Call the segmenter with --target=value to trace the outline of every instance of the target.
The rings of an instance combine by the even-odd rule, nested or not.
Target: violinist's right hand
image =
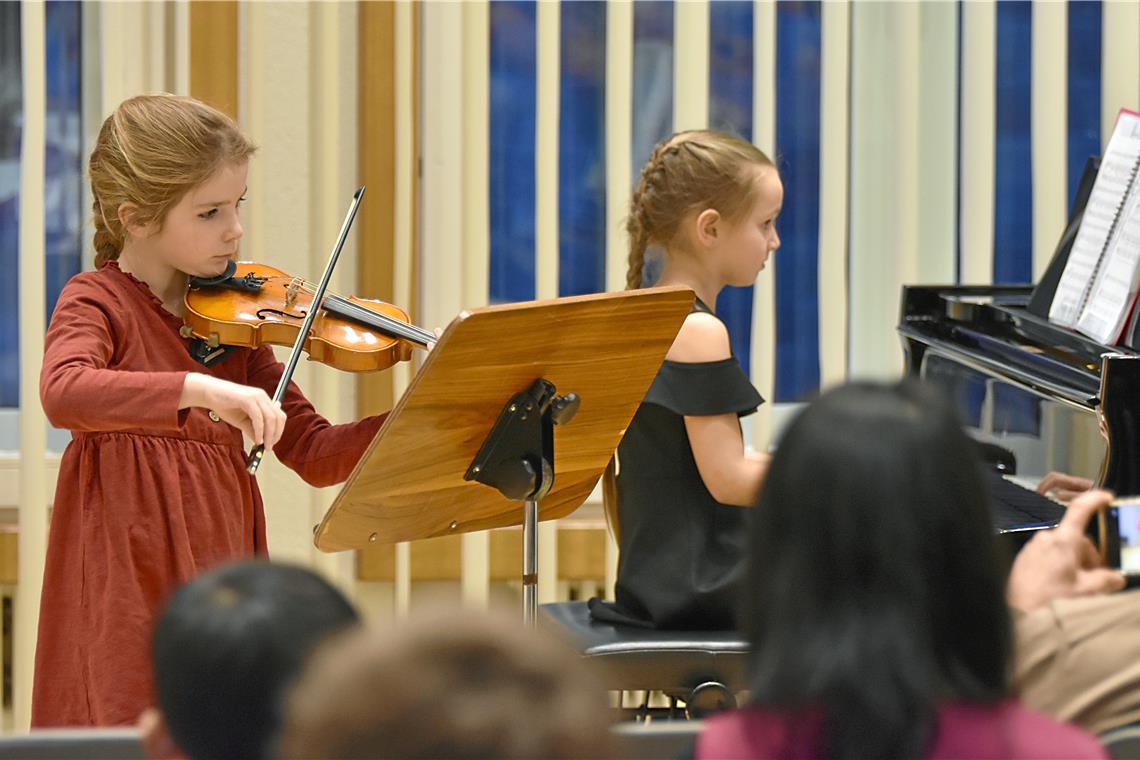
[[[262,444],[268,449],[272,449],[283,433],[287,416],[262,389],[243,385],[200,373],[187,373],[178,408],[201,407],[211,410],[222,420],[238,428],[254,444]]]

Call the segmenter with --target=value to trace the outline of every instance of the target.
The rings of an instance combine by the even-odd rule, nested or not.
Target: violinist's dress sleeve
[[[296,472],[309,484],[315,486],[327,486],[345,481],[386,418],[386,414],[372,416],[350,423],[334,425],[317,412],[295,383],[290,381],[281,405],[288,416],[284,432],[274,449],[275,456]],[[275,391],[284,368],[267,346],[254,351],[249,362],[249,384],[263,388],[271,397]]]
[[[122,314],[115,314],[104,301],[105,293],[80,281],[67,286],[61,295],[45,339],[45,352],[40,379],[41,402],[48,420],[54,427],[79,432],[109,431],[136,428],[175,431],[184,424],[188,412],[177,408],[187,371],[183,369],[168,371],[147,371],[110,368],[116,360],[118,334],[128,328]]]

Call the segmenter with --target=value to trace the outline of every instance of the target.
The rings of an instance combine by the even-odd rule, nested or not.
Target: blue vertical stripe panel
[[[83,223],[86,215],[82,205],[85,159],[81,123],[82,100],[81,81],[81,5],[76,1],[48,3],[45,9],[45,44],[46,78],[44,209],[45,213],[45,318],[49,319],[64,283],[80,270],[84,248]],[[14,32],[0,42],[11,47],[0,51],[0,77],[10,85],[0,99],[0,113],[4,114],[0,128],[0,165],[14,169],[0,177],[0,264],[9,274],[0,290],[0,298],[11,307],[0,329],[0,407],[17,407],[19,403],[18,303],[19,194],[20,128],[23,105],[19,3],[0,6],[0,27]]]
[[[0,3],[0,25],[13,31],[5,36],[4,44],[12,46],[0,56],[0,75],[6,83],[7,92],[0,94],[0,104],[3,108],[3,123],[0,129],[0,167],[16,167],[18,171],[6,171],[0,177],[0,265],[9,276],[0,279],[0,303],[6,305],[0,323],[0,407],[18,407],[20,370],[19,353],[19,259],[19,215],[20,201],[19,172],[22,132],[19,125],[23,123],[24,104],[23,99],[21,17],[21,3]]]
[[[1067,86],[1068,90],[1067,127],[1068,132],[1067,149],[1068,202],[1070,210],[1087,158],[1100,155],[1100,142],[1102,30],[1102,9],[1100,0],[1081,0],[1068,2],[1068,53]]]
[[[635,186],[641,169],[657,143],[672,133],[674,44],[674,6],[672,1],[638,0],[634,3],[631,148],[632,179]]]
[[[1032,283],[1032,212],[1033,206],[1031,125],[1032,107],[1031,96],[1032,4],[1027,2],[1004,2],[996,5],[995,200],[993,282],[997,284]]]
[[[636,0],[633,7],[633,49],[631,121],[631,179],[633,187],[637,185],[643,165],[647,162],[655,145],[672,133],[674,44],[674,6],[672,1]],[[641,285],[651,286],[661,274],[661,264],[652,247],[646,252]],[[624,218],[618,223],[625,224]]]
[[[564,296],[598,292],[605,289],[606,232],[605,223],[606,190],[605,141],[606,6],[604,1],[561,3],[559,165],[559,295]]]
[[[81,120],[82,108],[81,85],[81,6],[78,1],[50,2],[45,8],[45,24],[47,67],[46,92],[46,123],[48,136],[45,157],[45,241],[46,319],[49,320],[63,286],[81,267],[85,242],[82,238],[86,210],[82,208],[85,160]]]
[[[535,296],[535,213],[536,3],[532,2],[491,1],[489,10],[490,40],[489,210],[490,216],[489,298],[492,303],[532,300]]]
[[[709,123],[711,128],[731,133],[748,140],[752,140],[753,40],[753,3],[749,0],[724,0],[710,4]],[[750,366],[752,295],[752,287],[740,288],[728,287],[720,294],[716,306],[717,312],[728,328],[733,352],[747,372]]]
[[[776,5],[776,132],[777,162],[785,187],[784,207],[778,224],[783,246],[776,255],[776,336],[775,401],[797,401],[817,393],[819,383],[818,251],[819,205],[821,4],[817,2],[783,2]]]

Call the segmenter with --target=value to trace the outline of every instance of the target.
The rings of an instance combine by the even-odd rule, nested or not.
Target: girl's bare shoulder
[[[727,329],[723,322],[713,315],[705,312],[694,312],[688,315],[670,349],[666,356],[667,360],[684,363],[710,362],[726,359],[731,356],[731,346]]]

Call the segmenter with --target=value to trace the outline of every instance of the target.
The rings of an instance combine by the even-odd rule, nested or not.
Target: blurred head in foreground
[[[187,757],[199,760],[272,757],[288,686],[298,677],[308,656],[323,639],[357,623],[358,615],[342,594],[321,577],[306,568],[261,561],[243,561],[211,571],[180,588],[171,598],[156,625],[152,646],[158,706],[139,719],[145,748],[152,757]]]
[[[577,654],[537,630],[526,629],[519,620],[502,617],[436,613],[387,631],[357,630],[329,642],[312,658],[304,675],[291,692],[280,750],[283,758],[337,757],[346,760],[383,756],[393,758],[573,758],[610,756],[606,694]]]

